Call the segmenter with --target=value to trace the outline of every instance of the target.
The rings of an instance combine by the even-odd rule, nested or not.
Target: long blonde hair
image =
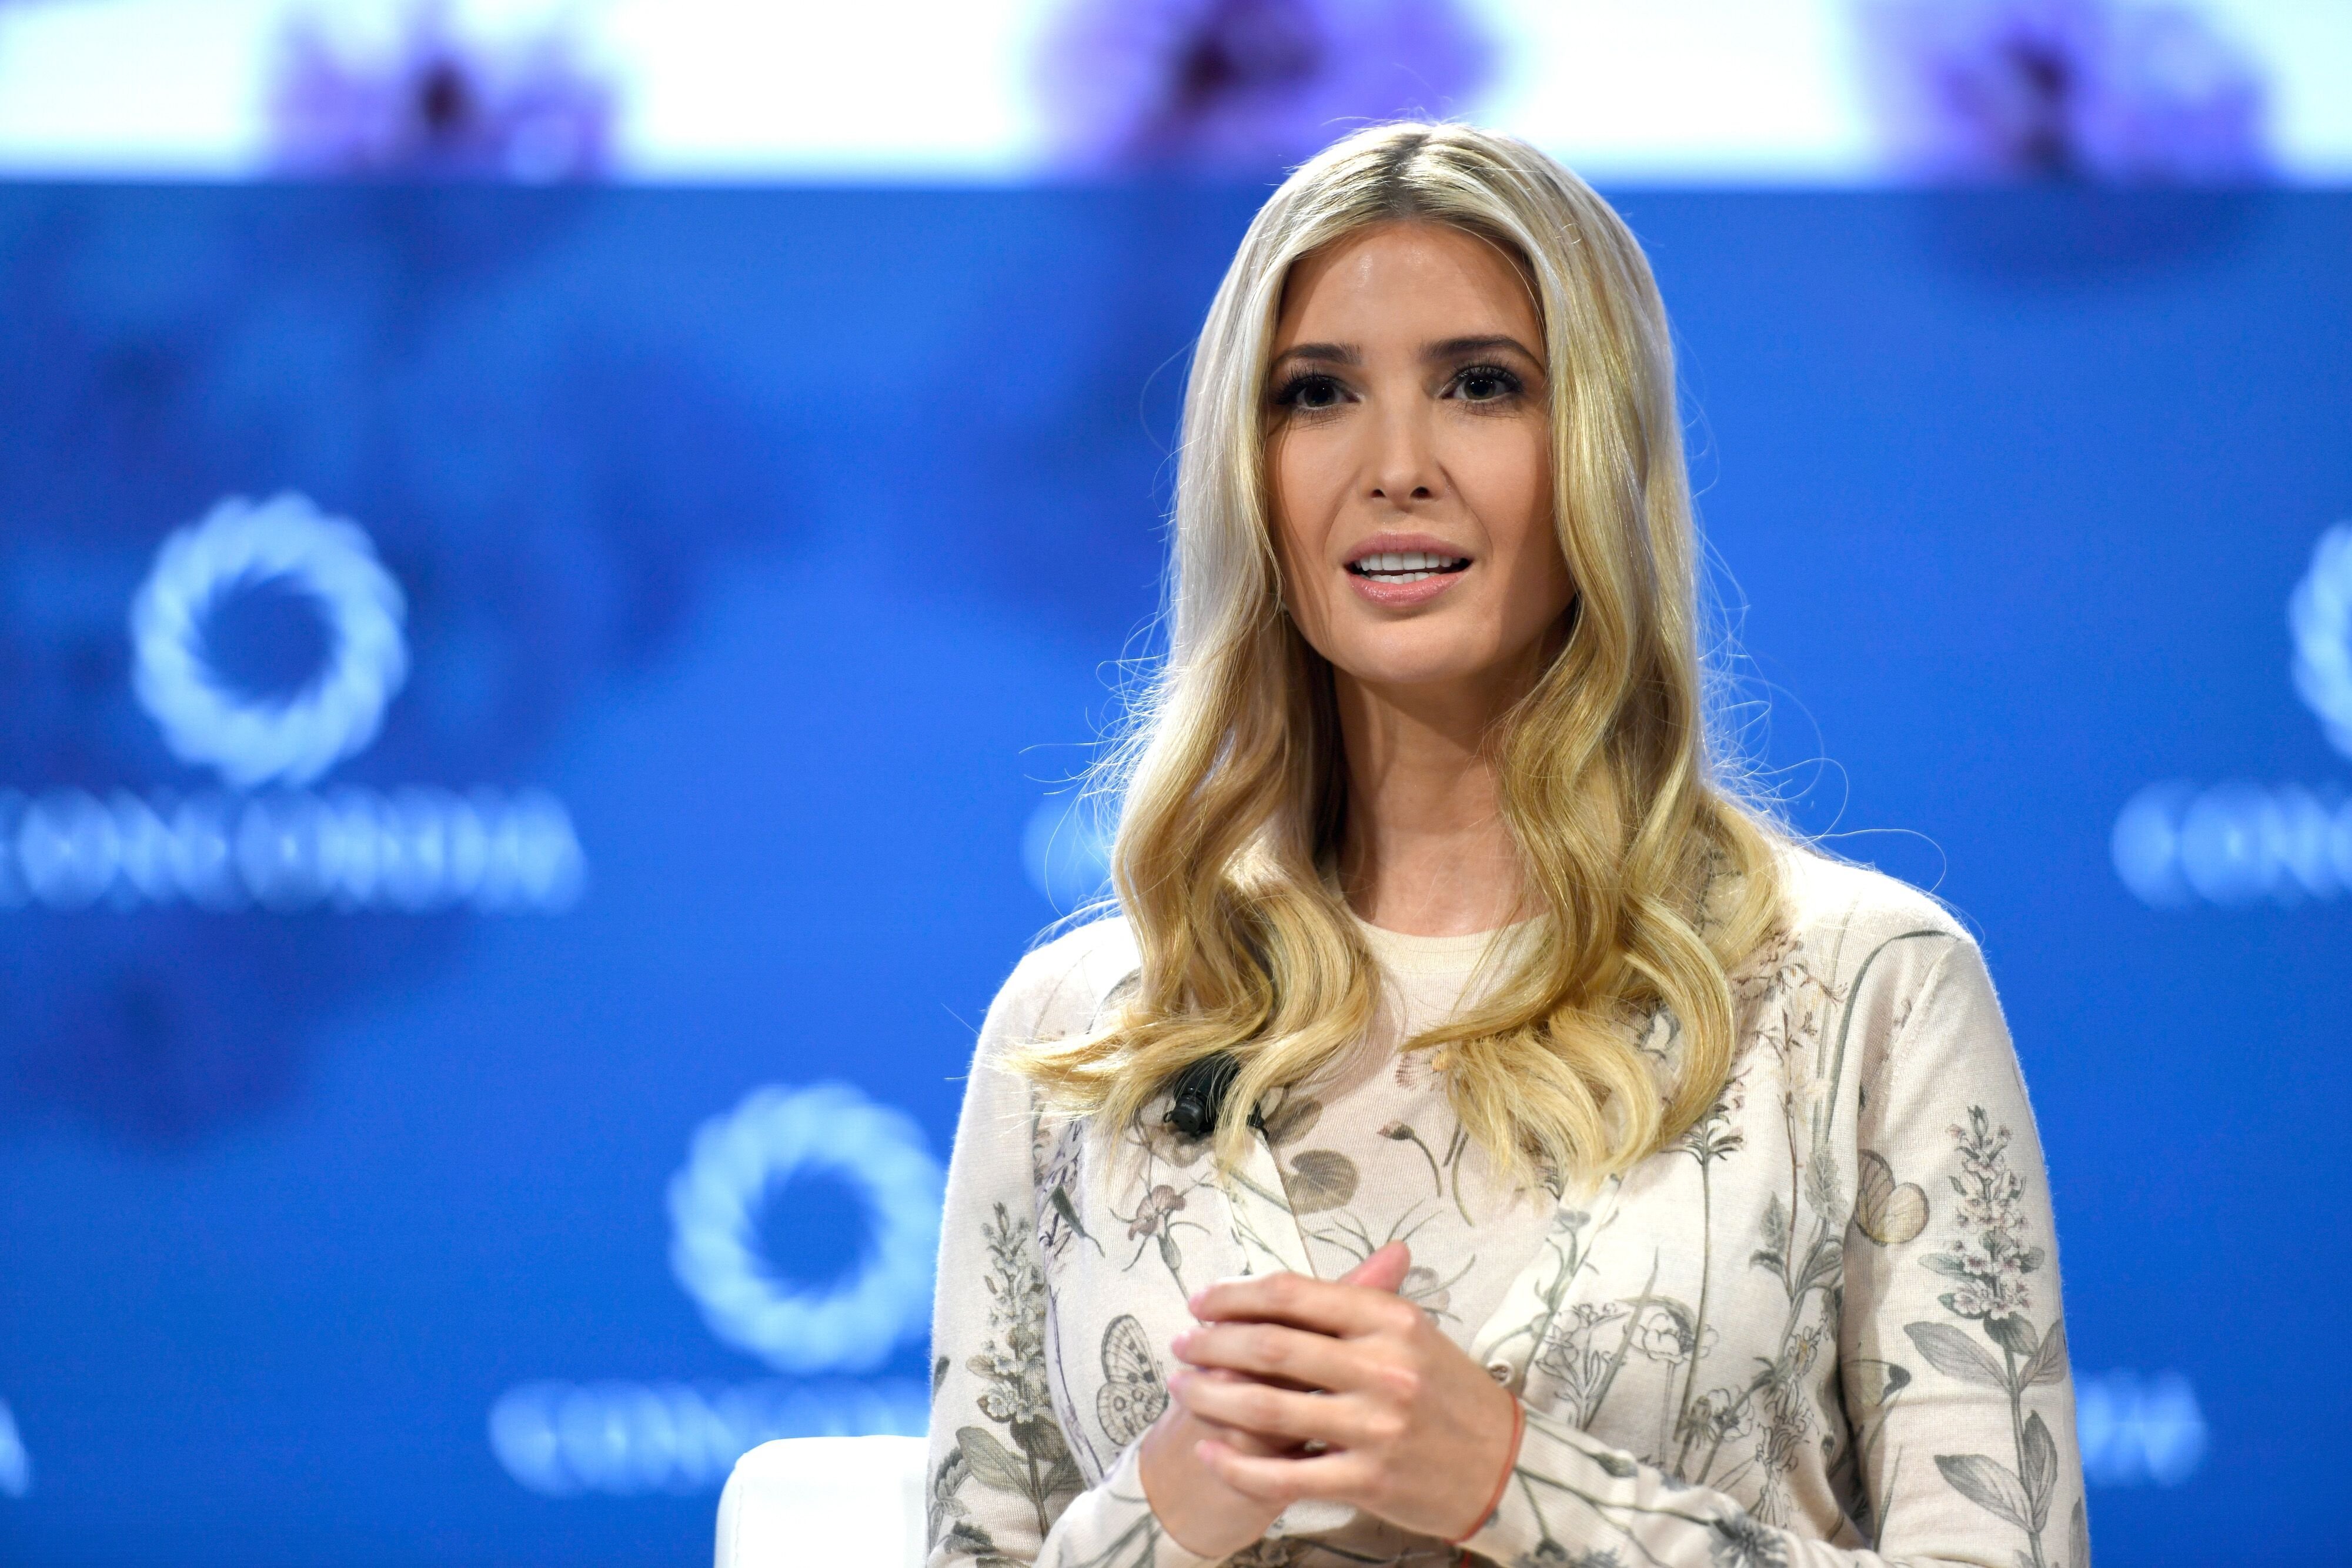
[[[1500,805],[1548,934],[1475,1007],[1409,1046],[1445,1049],[1447,1092],[1466,1130],[1507,1169],[1589,1179],[1625,1168],[1682,1134],[1713,1104],[1732,1068],[1735,1020],[1730,974],[1777,923],[1774,831],[1729,789],[1709,725],[1693,520],[1664,311],[1640,246],[1617,214],[1576,175],[1519,141],[1464,126],[1405,123],[1352,134],[1294,172],[1257,214],[1215,297],[1194,356],[1184,406],[1168,603],[1170,648],[1101,783],[1119,803],[1113,884],[1142,956],[1139,979],[1085,1037],[1017,1051],[1013,1061],[1058,1109],[1128,1125],[1184,1067],[1222,1051],[1240,1061],[1229,1102],[1244,1107],[1307,1079],[1360,1038],[1376,1015],[1377,973],[1343,899],[1326,875],[1344,824],[1346,778],[1329,670],[1284,612],[1265,491],[1264,425],[1269,345],[1290,268],[1306,255],[1370,225],[1402,220],[1445,224],[1487,238],[1518,258],[1538,298],[1550,376],[1556,529],[1578,593],[1564,647],[1492,737]],[[1663,1014],[1679,1042],[1664,1085],[1637,1036]],[[1244,1116],[1224,1116],[1217,1156],[1237,1163],[1249,1135]]]

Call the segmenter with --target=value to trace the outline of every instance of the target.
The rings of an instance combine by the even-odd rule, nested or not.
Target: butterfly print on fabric
[[[1138,1438],[1165,1410],[1169,1397],[1163,1375],[1151,1352],[1144,1331],[1136,1316],[1123,1314],[1112,1320],[1106,1330],[1100,1354],[1105,1382],[1097,1393],[1097,1416],[1112,1441],[1123,1447]]]

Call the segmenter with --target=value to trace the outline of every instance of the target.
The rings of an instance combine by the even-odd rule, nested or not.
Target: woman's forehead
[[[1456,226],[1423,220],[1398,220],[1359,230],[1309,252],[1292,265],[1276,326],[1276,351],[1309,339],[1356,344],[1532,333],[1539,322],[1528,276],[1513,256],[1492,240]]]

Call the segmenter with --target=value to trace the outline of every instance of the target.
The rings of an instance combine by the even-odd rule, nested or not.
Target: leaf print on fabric
[[[927,1541],[937,1546],[952,1521],[963,1519],[968,1512],[957,1495],[971,1470],[960,1444],[951,1449],[929,1478],[926,1497]]]
[[[2046,1525],[2056,1479],[2058,1461],[2055,1442],[2038,1411],[2027,1416],[2021,1455],[2021,1476],[2028,1503],[2031,1528],[2038,1532]]]
[[[1320,1118],[1323,1107],[1319,1101],[1306,1095],[1285,1098],[1262,1118],[1261,1128],[1268,1144],[1277,1148],[1297,1141],[1307,1134]]]
[[[986,1429],[976,1426],[957,1428],[958,1445],[973,1478],[984,1486],[1028,1500],[1035,1510],[1041,1534],[1050,1528],[1049,1500],[1056,1497],[1074,1496],[1084,1487],[1082,1479],[1063,1442],[1058,1429],[1047,1422],[1016,1427],[1016,1437],[1022,1441],[1021,1452],[1007,1448]]]
[[[2057,1384],[2067,1376],[2066,1342],[2064,1325],[2062,1322],[2053,1325],[2050,1332],[2032,1351],[2020,1374],[2021,1386]]]
[[[1309,1149],[1296,1155],[1286,1174],[1286,1186],[1292,1213],[1301,1215],[1323,1212],[1341,1207],[1353,1198],[1360,1184],[1360,1174],[1354,1162],[1345,1155],[1330,1149]]]
[[[1635,1461],[1626,1456],[1612,1450],[1600,1449],[1589,1456],[1595,1465],[1614,1479],[1630,1479],[1637,1476],[1639,1467]]]
[[[1769,1197],[1762,1222],[1762,1244],[1751,1253],[1750,1263],[1785,1278],[1788,1267],[1787,1255],[1790,1239],[1790,1222],[1788,1211],[1776,1192]]]
[[[1049,1206],[1057,1222],[1067,1226],[1070,1231],[1093,1245],[1098,1254],[1104,1251],[1100,1242],[1088,1232],[1079,1218],[1066,1186],[1056,1183],[1049,1194]],[[1045,1243],[1049,1251],[1056,1249],[1056,1239],[1050,1235]]]
[[[1948,1481],[1971,1500],[2021,1529],[2032,1530],[2025,1490],[2018,1477],[1988,1457],[1980,1455],[1937,1456],[1934,1462]]]
[[[1181,1249],[1172,1234],[1164,1231],[1158,1239],[1158,1249],[1163,1263],[1176,1282],[1180,1291],[1184,1289],[1181,1273],[1182,1262]]]
[[[1083,1138],[1074,1123],[1055,1126],[1040,1116],[1033,1132],[1032,1156],[1035,1175],[1033,1189],[1045,1196],[1039,1219],[1038,1240],[1045,1259],[1056,1260],[1073,1236],[1086,1239],[1100,1254],[1103,1249],[1080,1218],[1075,1196],[1082,1191]]]
[[[1864,1149],[1859,1152],[1858,1190],[1855,1215],[1856,1224],[1866,1238],[1884,1248],[1912,1241],[1925,1230],[1930,1217],[1927,1194],[1917,1184],[1898,1182],[1888,1161],[1874,1150]]]
[[[976,1426],[958,1428],[959,1449],[968,1470],[986,1486],[1019,1494],[1028,1490],[1024,1464],[988,1431]]]
[[[1170,1400],[1163,1375],[1151,1353],[1148,1338],[1137,1317],[1122,1314],[1108,1324],[1101,1347],[1101,1362],[1105,1383],[1097,1393],[1097,1416],[1112,1441],[1123,1448],[1137,1439],[1165,1410]]]
[[[2009,1380],[2001,1366],[1958,1329],[1944,1324],[1920,1322],[1906,1325],[1905,1331],[1932,1366],[1955,1379],[2007,1391]]]

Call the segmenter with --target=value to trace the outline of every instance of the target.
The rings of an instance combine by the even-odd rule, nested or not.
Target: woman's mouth
[[[1346,570],[1352,574],[1385,585],[1412,584],[1437,576],[1457,573],[1467,569],[1471,561],[1466,558],[1450,557],[1422,551],[1375,553],[1348,563]]]

